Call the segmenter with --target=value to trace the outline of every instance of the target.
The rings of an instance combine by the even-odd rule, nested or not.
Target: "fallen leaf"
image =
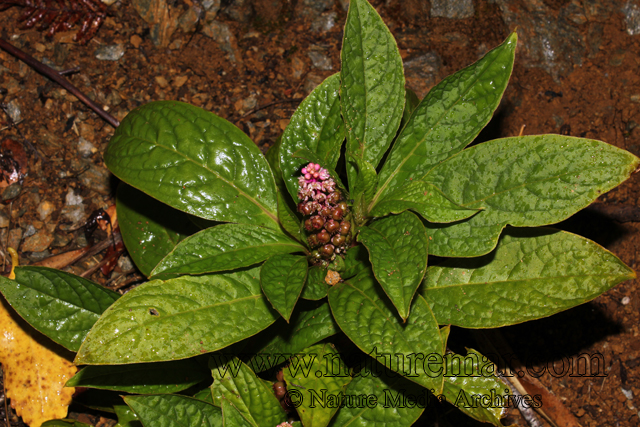
[[[3,368],[6,397],[11,398],[11,405],[30,427],[39,427],[47,420],[66,417],[75,388],[64,388],[65,383],[76,373],[77,369],[63,354],[73,357],[71,353],[59,347],[20,318],[4,299],[0,298],[0,362]]]

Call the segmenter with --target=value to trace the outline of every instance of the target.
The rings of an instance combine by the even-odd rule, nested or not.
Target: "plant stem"
[[[81,101],[95,112],[101,117],[115,128],[119,126],[120,122],[89,98],[76,87],[63,77],[59,72],[37,60],[21,50],[15,47],[0,37],[0,48],[1,48],[22,61],[40,73],[59,84],[65,89],[77,97]]]

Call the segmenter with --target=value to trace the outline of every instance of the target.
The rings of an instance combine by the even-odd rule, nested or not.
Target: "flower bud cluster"
[[[350,215],[348,206],[344,200],[341,192],[336,189],[336,184],[326,169],[322,168],[319,164],[310,163],[301,170],[302,174],[299,178],[299,191],[298,196],[301,201],[298,205],[298,211],[305,216],[304,227],[308,234],[308,243],[312,250],[311,259],[314,264],[321,264],[333,260],[337,255],[345,252],[352,240]]]
[[[272,387],[275,395],[284,410],[290,413],[293,409],[289,404],[287,400],[287,390],[285,380],[284,382],[283,370],[280,370],[276,375],[277,380]],[[283,426],[281,424],[276,427]]]

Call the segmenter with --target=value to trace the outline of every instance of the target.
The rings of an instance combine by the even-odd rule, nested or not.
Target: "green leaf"
[[[277,207],[275,182],[268,164],[258,148],[243,132],[227,121],[207,111],[185,103],[174,101],[159,101],[146,104],[131,111],[116,130],[105,153],[104,160],[108,167],[117,177],[153,197],[175,208],[203,218],[217,221],[232,222],[278,228],[276,212]]]
[[[275,323],[272,327],[261,333],[258,340],[267,338],[266,344],[254,343],[259,350],[249,361],[249,365],[258,373],[272,368],[284,362],[290,355],[300,352],[305,348],[340,332],[334,321],[328,303],[325,301],[320,303],[301,304],[296,307],[288,325],[282,319]]]
[[[248,366],[235,357],[217,353],[210,358],[209,364],[214,380],[211,386],[214,401],[225,399],[234,405],[243,417],[249,421],[253,426],[264,427],[273,427],[286,420],[286,414],[272,391],[265,384]]]
[[[162,426],[163,427],[222,427],[222,413],[220,408],[205,402],[186,396],[165,394],[163,395],[150,395],[128,396],[124,397],[125,402],[134,410],[142,424],[146,427]]]
[[[151,277],[160,275],[164,278],[184,274],[199,274],[230,270],[250,266],[263,261],[273,255],[304,251],[304,247],[286,236],[281,231],[263,227],[237,224],[223,224],[199,232],[183,240],[161,261],[151,273]]]
[[[352,156],[353,161],[357,166],[357,176],[353,185],[353,189],[351,192],[351,196],[353,199],[353,210],[355,219],[357,224],[364,224],[368,217],[368,203],[375,194],[378,179],[375,168],[368,162]]]
[[[358,240],[367,248],[375,277],[397,309],[403,320],[407,320],[413,296],[424,276],[427,266],[428,244],[428,237],[420,220],[415,214],[408,212],[380,219],[360,229]]]
[[[105,312],[86,338],[76,357],[75,364],[124,364],[176,360],[218,350],[251,336],[266,328],[278,318],[261,291],[259,281],[259,268],[230,273],[199,276],[186,276],[165,281],[155,280],[134,288],[122,297]]]
[[[445,354],[445,380],[443,394],[447,400],[467,415],[481,422],[491,423],[496,426],[502,426],[500,420],[503,409],[508,404],[503,397],[505,393],[510,394],[509,388],[495,376],[496,366],[483,355],[473,349],[469,349],[466,356],[451,353]],[[478,405],[474,400],[474,395],[482,396],[482,401]],[[490,401],[484,400],[485,395]]]
[[[432,308],[440,324],[451,324],[468,328],[493,328],[545,317],[591,300],[620,282],[635,278],[635,272],[622,263],[616,256],[591,241],[569,233],[548,229],[510,229],[501,238],[496,250],[486,256],[470,259],[451,259],[428,269],[423,286],[420,291]]]
[[[298,201],[298,177],[301,169],[307,162],[303,159],[294,157],[294,153],[300,150],[307,150],[315,154],[329,170],[335,169],[340,154],[340,150],[345,137],[344,124],[340,114],[340,102],[339,97],[340,77],[337,73],[329,77],[310,94],[299,106],[282,136],[282,142],[280,146],[280,166],[287,189],[293,200]]]
[[[87,366],[80,371],[66,383],[66,387],[85,387],[120,391],[139,394],[166,393],[175,393],[186,389],[210,378],[209,372],[198,363],[191,359],[147,364],[141,364],[106,366]]]
[[[368,251],[361,245],[357,245],[348,249],[345,256],[345,265],[344,269],[341,273],[341,277],[345,280],[355,276],[361,271],[370,267],[371,267],[368,257]]]
[[[56,419],[50,420],[45,422],[40,425],[43,427],[91,427],[90,425],[80,422],[74,419]]]
[[[508,82],[513,66],[517,37],[515,32],[508,37],[504,43],[488,53],[478,62],[446,78],[429,92],[412,114],[411,118],[399,135],[379,175],[379,187],[371,206],[375,206],[385,196],[406,185],[410,179],[421,180],[436,165],[459,151],[472,142],[489,121],[498,105]]]
[[[426,405],[434,398],[428,390],[396,374],[392,374],[375,361],[376,376],[366,370],[357,373],[346,389],[344,403],[330,423],[330,427],[348,426],[353,427],[384,427],[388,426],[401,427],[410,427],[423,412]]]
[[[279,188],[285,188],[282,171],[280,167],[280,149],[282,142],[282,134],[275,142],[267,151],[265,154],[265,157],[270,167],[275,180],[276,184]]]
[[[411,317],[403,324],[396,315],[396,310],[382,290],[377,285],[371,271],[363,270],[356,277],[332,287],[329,291],[329,303],[336,322],[340,328],[355,345],[373,358],[381,357],[385,360],[387,369],[399,372],[410,380],[435,391],[439,395],[443,386],[442,367],[443,360],[440,355],[443,345],[436,319],[424,299],[418,294],[414,300]],[[395,362],[399,358],[390,355],[404,355],[403,363]]]
[[[341,405],[344,392],[351,379],[349,370],[333,345],[328,343],[314,345],[305,349],[284,371],[284,376],[292,402],[297,397],[301,397],[300,404],[296,409],[302,423],[306,427],[325,427]],[[296,369],[294,367],[304,367],[304,369]],[[305,375],[305,373],[311,372],[311,375]]]
[[[207,388],[201,390],[192,395],[194,396],[193,397],[199,400],[201,400],[209,403],[214,404],[212,394],[211,395],[211,390],[208,386]]]
[[[114,405],[113,409],[117,417],[118,423],[113,427],[143,427],[143,426],[135,412],[127,406],[123,404],[124,405]]]
[[[15,267],[16,280],[11,280],[0,276],[0,290],[12,307],[33,327],[59,344],[72,351],[77,351],[94,324],[105,310],[118,299],[120,295],[88,280],[62,271],[44,267]]]
[[[412,181],[412,182],[395,190],[395,191],[384,196],[369,213],[373,217],[381,217],[391,214],[389,213],[397,214],[409,209],[414,211],[430,222],[439,223],[448,223],[465,219],[478,212],[478,209],[472,209],[464,207],[454,203],[445,196],[440,190],[433,185],[422,181]]]
[[[260,275],[261,286],[265,295],[274,308],[281,314],[284,319],[288,322],[292,312],[301,293],[304,286],[307,275],[308,264],[305,256],[286,255],[277,255],[270,258],[263,264]]]
[[[341,107],[347,130],[346,154],[369,162],[375,169],[394,138],[399,127],[405,102],[405,84],[402,61],[394,38],[374,8],[365,0],[352,0],[350,4],[345,26],[341,58],[342,62],[341,77]],[[355,173],[353,167],[348,167],[349,184],[354,183]]]
[[[433,239],[430,246],[430,253],[440,256],[472,257],[489,253],[495,246],[501,231],[508,224],[519,227],[539,226],[562,221],[588,205],[598,197],[623,182],[640,165],[640,159],[625,151],[603,142],[558,135],[540,135],[508,138],[488,142],[469,148],[437,166],[426,179],[435,185],[453,202],[469,208],[485,208],[480,213],[466,220],[448,225],[427,224]]]
[[[190,221],[188,215],[169,206],[122,182],[118,187],[116,200],[118,222],[124,243],[132,260],[144,275],[148,276],[154,267],[184,238],[198,231],[197,227]]]
[[[405,104],[402,118],[400,126],[400,130],[404,127],[409,120],[414,111],[420,103],[420,99],[414,91],[407,87],[405,89]]]
[[[299,242],[303,242],[305,239],[301,230],[301,224],[298,218],[288,205],[281,192],[278,190],[278,219],[283,229],[292,237]]]
[[[226,399],[221,399],[221,405],[223,420],[223,427],[250,427],[253,425],[246,419],[242,415],[235,406]]]
[[[313,266],[309,269],[306,281],[301,297],[308,300],[319,300],[326,297],[328,286],[325,281],[325,278],[327,273],[327,269],[319,266]]]

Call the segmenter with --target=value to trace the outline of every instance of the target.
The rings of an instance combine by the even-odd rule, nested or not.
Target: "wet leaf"
[[[132,408],[144,426],[183,427],[222,427],[222,413],[220,408],[208,403],[186,396],[165,394],[163,395],[151,395],[129,396],[124,397],[125,402]]]
[[[309,300],[319,300],[327,296],[327,286],[325,279],[327,273],[327,269],[319,266],[313,266],[309,268],[305,286],[301,295],[302,298]]]
[[[281,315],[288,322],[292,312],[300,295],[306,279],[308,264],[305,256],[297,256],[284,254],[273,256],[266,261],[261,268],[260,277],[261,286],[266,297],[273,306]]]

